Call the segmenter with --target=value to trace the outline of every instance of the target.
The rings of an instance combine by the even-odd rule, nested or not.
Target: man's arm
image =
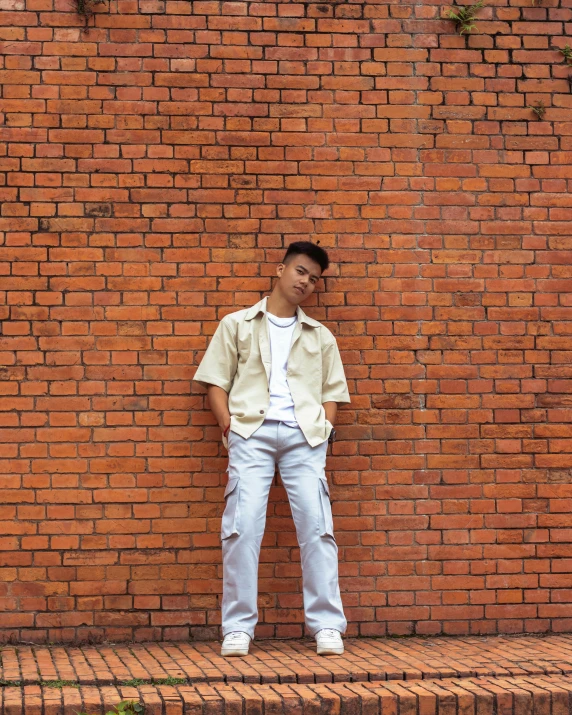
[[[224,432],[230,424],[230,414],[228,406],[228,393],[223,389],[215,385],[208,385],[207,391],[210,408],[220,428]]]
[[[331,342],[324,347],[322,354],[322,400],[326,418],[334,427],[337,414],[338,403],[350,402],[343,366],[336,342],[332,335]]]
[[[228,396],[237,369],[238,357],[236,342],[235,327],[223,318],[213,336],[193,379],[204,387],[207,391],[209,405],[213,414],[223,433],[230,424],[230,416],[228,404]]]
[[[337,403],[334,401],[330,401],[323,403],[326,418],[333,426],[335,423],[337,412]]]

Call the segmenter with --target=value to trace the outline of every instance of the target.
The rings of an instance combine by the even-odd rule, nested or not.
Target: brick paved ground
[[[319,714],[334,713],[353,715],[471,715],[564,715],[572,710],[572,635],[540,637],[514,637],[348,640],[344,657],[317,658],[311,641],[261,641],[254,644],[248,658],[227,660],[220,657],[217,643],[126,644],[79,647],[9,646],[1,650],[1,715],[70,715],[83,711],[100,714],[123,698],[136,699],[145,704],[147,715],[190,713],[205,715]]]

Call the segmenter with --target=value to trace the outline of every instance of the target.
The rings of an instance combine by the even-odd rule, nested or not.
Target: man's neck
[[[286,300],[278,293],[274,290],[270,296],[268,297],[266,307],[268,312],[277,317],[283,318],[292,317],[297,313],[297,306],[293,305]]]

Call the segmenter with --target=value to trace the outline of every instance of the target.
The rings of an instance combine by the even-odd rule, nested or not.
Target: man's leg
[[[300,547],[303,578],[303,593],[306,625],[311,636],[322,629],[334,629],[344,634],[347,625],[341,600],[338,579],[338,552],[333,533],[333,522],[325,471],[327,442],[312,448],[307,442],[300,428],[291,428],[281,422],[279,427],[278,464],[282,480],[288,495]]]
[[[226,504],[221,527],[223,565],[222,636],[234,631],[243,631],[253,638],[258,616],[257,604],[259,551],[265,528],[268,497],[275,470],[277,422],[265,422],[248,440],[235,433],[229,432],[229,479],[225,492]]]

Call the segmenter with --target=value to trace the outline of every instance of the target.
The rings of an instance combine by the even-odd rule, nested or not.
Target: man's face
[[[281,292],[284,294],[288,301],[296,305],[305,300],[308,296],[312,294],[321,276],[321,269],[318,263],[314,261],[306,255],[298,254],[289,257],[287,264],[280,263],[277,268]]]

